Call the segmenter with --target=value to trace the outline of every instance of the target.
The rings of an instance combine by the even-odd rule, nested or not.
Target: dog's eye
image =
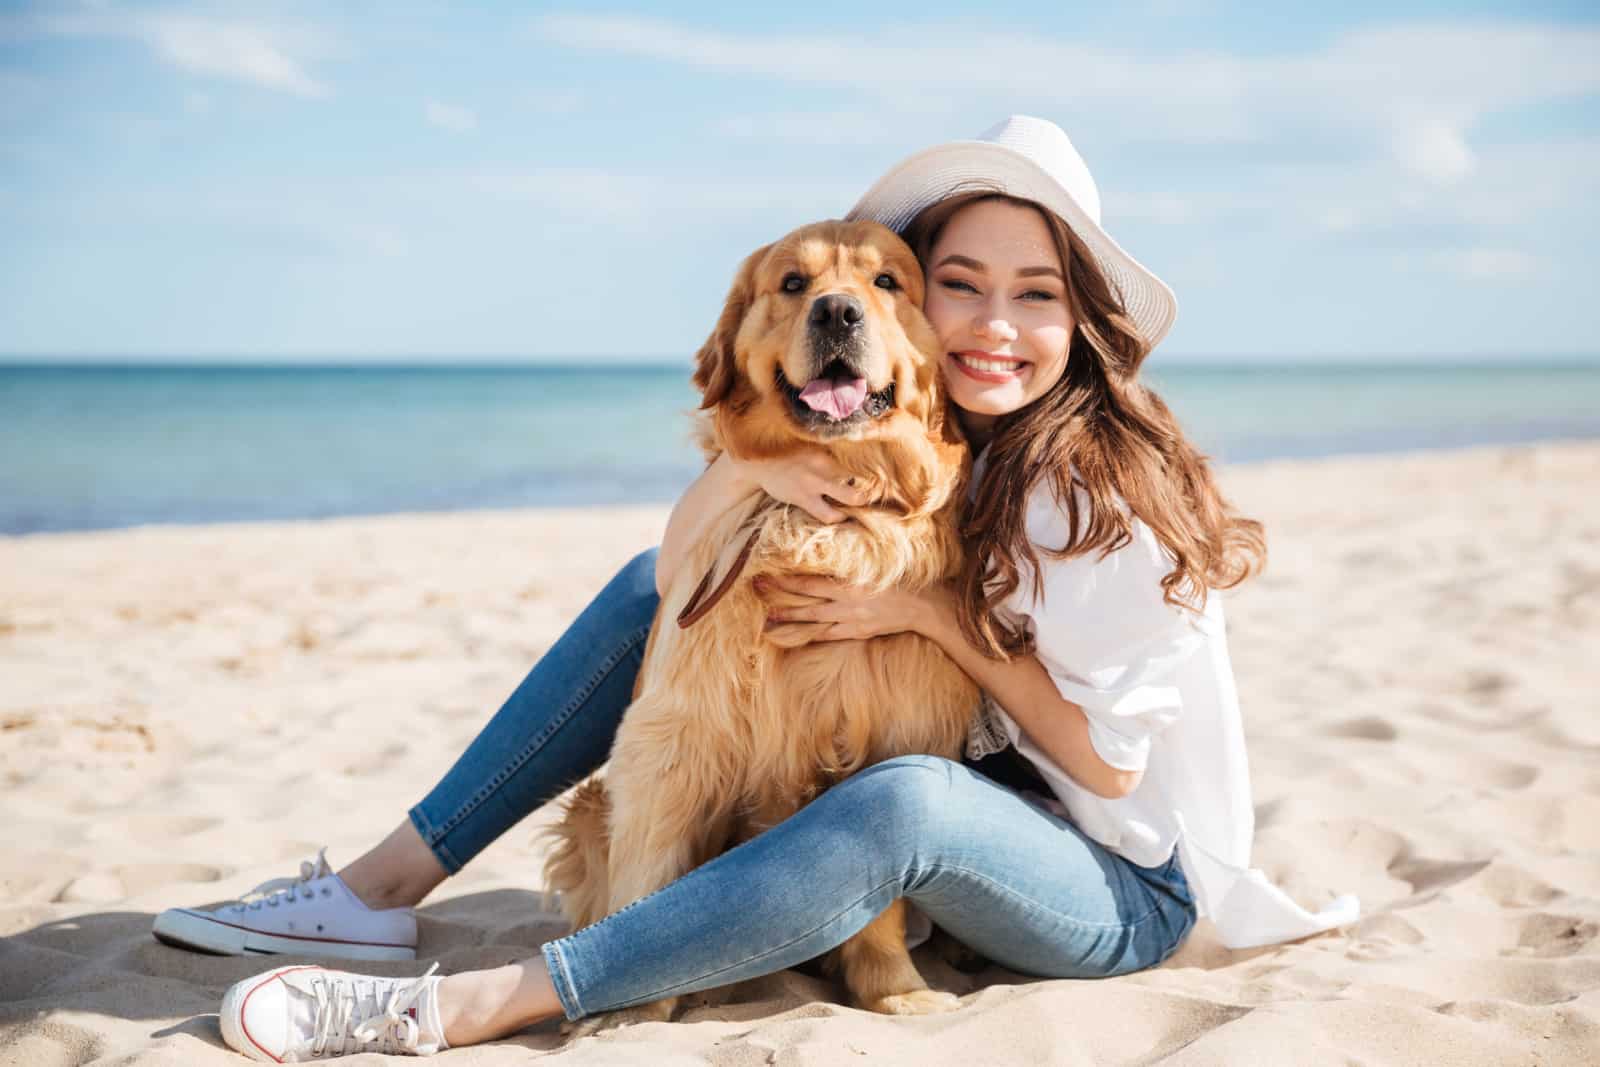
[[[807,285],[807,281],[805,277],[797,273],[790,273],[785,276],[782,282],[782,288],[784,292],[791,293],[798,293],[804,291]]]
[[[878,275],[875,279],[874,284],[878,287],[891,291],[893,291],[899,288],[898,284],[893,276],[889,272],[885,272]]]

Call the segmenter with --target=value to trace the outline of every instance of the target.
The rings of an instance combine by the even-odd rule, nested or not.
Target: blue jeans
[[[904,896],[955,938],[1010,970],[1047,977],[1106,977],[1154,966],[1176,950],[1195,922],[1195,907],[1176,855],[1154,869],[1135,866],[971,765],[931,756],[903,756],[871,767],[832,788],[788,820],[590,927],[544,945],[544,956],[569,1019],[766,975],[806,961],[842,943],[898,898]],[[654,585],[655,549],[630,560],[535,667],[439,784],[410,813],[413,824],[447,870],[454,872],[503,832],[604,762],[630,696],[658,599]]]

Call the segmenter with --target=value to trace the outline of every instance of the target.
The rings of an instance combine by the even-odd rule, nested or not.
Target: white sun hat
[[[1103,275],[1121,295],[1128,314],[1152,348],[1165,337],[1177,315],[1177,301],[1170,287],[1125,252],[1100,226],[1100,197],[1090,171],[1064,131],[1050,120],[1015,114],[971,140],[952,141],[918,152],[893,167],[862,196],[846,218],[876,220],[901,233],[925,208],[954,195],[976,191],[992,191],[1038,203],[1060,216],[1094,256]]]

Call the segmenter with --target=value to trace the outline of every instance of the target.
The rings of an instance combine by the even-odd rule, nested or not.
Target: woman
[[[546,945],[541,957],[489,971],[389,980],[307,967],[281,968],[234,985],[222,1003],[223,1035],[233,1047],[262,1060],[384,1050],[422,1053],[491,1039],[560,1013],[574,1019],[795,966],[839,944],[902,895],[961,942],[1014,971],[1052,977],[1106,977],[1156,965],[1177,949],[1200,914],[1213,919],[1225,943],[1241,947],[1304,936],[1354,919],[1352,898],[1310,916],[1248,867],[1253,811],[1218,590],[1238,584],[1263,556],[1260,525],[1235,516],[1161,401],[1137,382],[1138,367],[1176,314],[1171,292],[1100,230],[1095,184],[1064,133],[1046,121],[1016,116],[980,137],[920,152],[888,173],[852,211],[902,230],[929,274],[925,311],[943,343],[945,380],[976,456],[966,530],[969,563],[956,589],[869,598],[822,578],[784,582],[821,599],[786,617],[830,624],[820,639],[855,639],[915,629],[939,643],[985,690],[985,707],[963,763],[919,755],[880,763],[838,785],[785,822],[601,922]],[[321,860],[278,895],[210,913],[179,910],[157,919],[158,936],[220,951],[305,950],[334,943],[337,954],[408,959],[416,940],[410,907],[507,828],[603,761],[629,696],[660,590],[709,521],[758,487],[829,522],[844,518],[829,502],[865,503],[822,461],[745,463],[724,454],[676,504],[661,548],[632,560],[537,666],[440,784],[382,844],[336,875]]]

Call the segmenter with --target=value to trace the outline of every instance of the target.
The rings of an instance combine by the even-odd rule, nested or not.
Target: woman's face
[[[1049,390],[1063,375],[1075,323],[1066,301],[1064,269],[1042,216],[1031,207],[1002,200],[983,200],[959,210],[946,224],[926,263],[928,282],[924,311],[940,338],[943,353],[942,368],[952,401],[963,411],[963,425],[985,437],[995,418],[1022,408]]]

